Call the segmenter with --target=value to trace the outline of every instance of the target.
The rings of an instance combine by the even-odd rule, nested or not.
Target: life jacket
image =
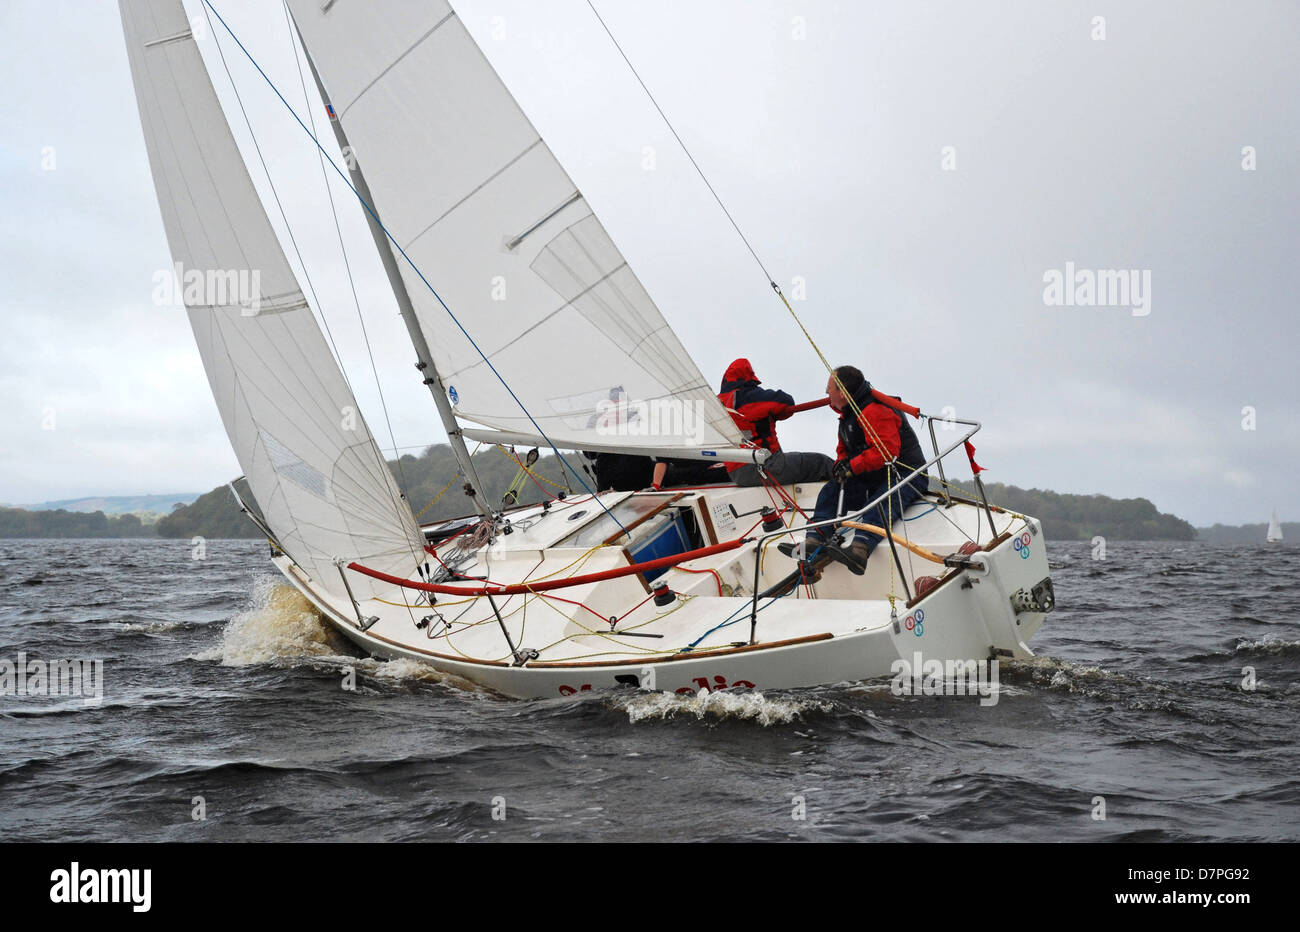
[[[893,462],[895,476],[890,480],[888,467],[884,467],[858,476],[873,485],[888,481],[896,481],[925,463],[926,459],[919,442],[901,408],[889,403],[890,397],[901,405],[901,399],[874,392],[869,382],[865,382],[852,396],[859,410],[865,414],[871,405],[878,405],[888,410],[898,421],[899,451]],[[852,459],[876,444],[869,438],[859,418],[855,417],[850,406],[840,412],[839,436],[845,457]],[[911,482],[919,492],[928,488],[928,481],[922,473]],[[888,464],[889,459],[887,451],[881,451]]]
[[[765,414],[752,419],[747,414],[745,397],[751,393],[748,385],[721,393],[718,397],[747,441],[746,446],[763,447],[774,453],[781,450],[772,417]]]
[[[718,397],[746,440],[745,446],[761,447],[775,453],[781,451],[774,424],[776,413],[793,404],[793,397],[777,390],[763,389],[747,359],[742,358],[734,361],[726,370]],[[728,463],[728,470],[732,471],[742,465]]]

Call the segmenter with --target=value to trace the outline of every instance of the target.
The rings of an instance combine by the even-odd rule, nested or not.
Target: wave
[[[112,629],[131,633],[160,634],[201,627],[201,624],[191,621],[165,621],[143,622],[109,621],[103,625]]]
[[[1257,640],[1239,640],[1231,652],[1235,654],[1259,654],[1289,656],[1300,656],[1300,641],[1294,640],[1286,640],[1276,637],[1267,637]]]
[[[416,660],[402,658],[388,660],[359,654],[358,649],[324,620],[306,597],[277,577],[266,576],[259,579],[254,586],[251,607],[231,618],[222,631],[220,643],[187,658],[198,661],[214,661],[226,666],[267,665],[281,667],[307,666],[333,671],[351,667],[359,678],[367,677],[371,685],[404,686],[423,684],[445,685],[474,694],[491,693],[485,688]]]
[[[1000,664],[1000,679],[1004,685],[1019,685],[1038,690],[1058,691],[1100,701],[1122,703],[1125,707],[1142,710],[1172,711],[1178,709],[1178,700],[1171,685],[1104,669],[1099,666],[1080,664],[1040,655],[1031,659],[1006,661]]]
[[[631,723],[691,716],[698,719],[754,721],[764,726],[783,725],[800,720],[805,713],[831,711],[832,703],[822,700],[767,696],[760,691],[708,691],[690,695],[662,692],[642,693],[626,696],[616,696],[608,700],[612,707],[625,711]]]
[[[298,590],[274,577],[260,578],[255,585],[250,608],[234,616],[224,627],[219,645],[194,655],[193,660],[217,661],[226,667],[281,663],[285,661],[347,657],[349,662],[356,658],[349,657],[346,640],[330,628],[311,604]]]

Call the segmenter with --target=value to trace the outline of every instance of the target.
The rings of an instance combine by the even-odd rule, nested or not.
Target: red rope
[[[594,573],[555,580],[545,580],[534,583],[520,583],[490,588],[486,587],[474,589],[428,583],[399,577],[369,568],[354,561],[348,564],[349,569],[400,587],[444,594],[466,596],[505,595],[546,591],[591,583],[669,567],[687,561],[733,550],[748,542],[748,538],[740,538],[735,540],[646,562]]]
[[[561,597],[539,592],[537,596],[543,599],[558,601],[581,607],[599,619],[603,622],[608,623],[608,619],[585,604],[581,602]]]
[[[653,592],[648,595],[640,602],[621,616],[619,616],[620,620],[625,617],[629,616],[647,602],[655,596]]]
[[[439,547],[450,543],[460,536],[473,529],[480,526],[481,522],[468,524],[454,534],[447,538],[436,542]],[[426,544],[424,549],[430,554],[437,558],[435,545],[431,544]],[[439,560],[440,564],[443,561]]]
[[[796,500],[785,491],[784,487],[772,481],[772,486],[776,489],[783,499],[789,503],[800,515],[804,517],[805,521],[811,523],[811,519],[803,509],[799,507]]]
[[[691,569],[677,565],[676,569],[684,572],[698,574],[711,574],[714,576],[718,586],[718,595],[722,596],[722,582],[719,573],[713,569]]]

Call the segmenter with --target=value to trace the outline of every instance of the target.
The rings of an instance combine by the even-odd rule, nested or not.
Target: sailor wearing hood
[[[794,403],[792,396],[783,391],[763,388],[748,359],[740,358],[732,362],[725,372],[718,397],[750,444],[767,450],[772,454],[763,466],[770,478],[783,485],[829,480],[832,460],[823,454],[781,451],[774,422],[790,417]],[[759,486],[762,481],[757,468],[752,464],[726,463],[729,479],[739,486]]]

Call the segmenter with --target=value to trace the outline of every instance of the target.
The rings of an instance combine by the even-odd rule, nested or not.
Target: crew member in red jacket
[[[748,359],[740,358],[732,362],[725,372],[718,397],[750,444],[767,449],[771,454],[763,466],[770,478],[783,485],[829,480],[832,460],[824,454],[782,451],[777,437],[775,422],[789,417],[795,400],[786,392],[763,388]],[[729,479],[739,486],[759,486],[762,481],[756,466],[752,464],[726,463]]]
[[[831,470],[835,482],[828,482],[819,493],[812,522],[836,518],[842,482],[844,494],[842,514],[858,511],[926,461],[919,442],[900,410],[888,402],[889,396],[874,391],[859,369],[849,365],[837,368],[826,386],[831,406],[840,413],[837,458]],[[870,554],[883,538],[866,531],[856,530],[850,550],[834,553],[833,526],[808,532],[805,547],[813,575],[833,555],[859,575],[864,572]],[[924,471],[864,515],[860,520],[886,529],[928,490],[928,479]],[[861,415],[855,417],[851,397]],[[791,553],[794,548],[782,547],[783,552]]]

